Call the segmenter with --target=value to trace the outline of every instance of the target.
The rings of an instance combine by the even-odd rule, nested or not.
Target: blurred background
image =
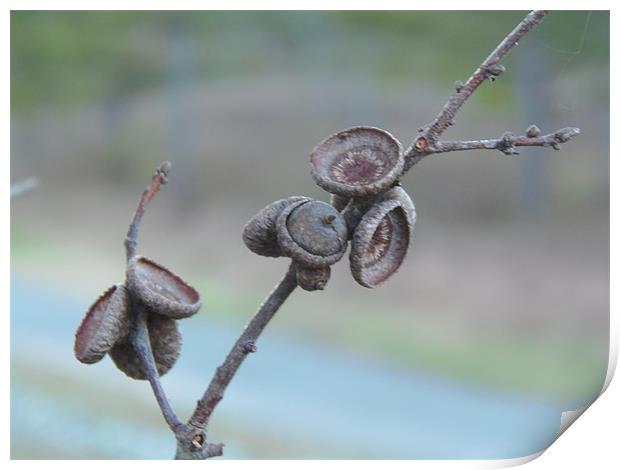
[[[11,200],[11,452],[13,458],[171,458],[175,446],[146,383],[131,381],[115,369],[108,358],[89,368],[75,361],[72,351],[74,331],[88,306],[106,288],[124,278],[123,238],[139,196],[161,160],[173,162],[170,181],[148,210],[141,229],[139,251],[173,269],[199,289],[204,305],[200,314],[181,323],[185,348],[175,368],[162,380],[178,413],[185,419],[240,330],[287,268],[287,260],[259,258],[244,247],[239,233],[247,220],[270,201],[298,193],[328,201],[309,175],[308,153],[326,135],[361,123],[387,129],[408,146],[419,128],[434,118],[457,81],[465,79],[527,12],[13,12],[11,16],[11,181],[15,183],[34,176],[38,187]],[[539,451],[553,442],[562,411],[589,404],[598,396],[606,373],[609,329],[609,16],[607,12],[553,12],[505,59],[507,71],[497,82],[484,84],[463,108],[446,139],[494,138],[508,130],[518,133],[534,122],[546,133],[564,126],[579,126],[584,134],[558,151],[526,148],[515,158],[487,150],[430,156],[403,179],[419,213],[412,248],[400,271],[382,287],[370,291],[353,282],[346,258],[334,267],[331,281],[323,293],[295,292],[260,339],[257,352],[243,365],[211,422],[210,440],[226,443],[225,458],[512,458]]]

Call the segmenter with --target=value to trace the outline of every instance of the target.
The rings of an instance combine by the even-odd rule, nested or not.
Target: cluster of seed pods
[[[276,201],[261,210],[244,226],[243,239],[248,248],[259,255],[271,257],[287,256],[294,261],[298,286],[310,291],[323,289],[330,278],[331,266],[343,257],[350,240],[351,244],[349,260],[353,277],[361,285],[372,288],[386,281],[400,266],[407,253],[416,216],[413,202],[398,183],[404,164],[402,145],[387,132],[373,127],[355,127],[332,135],[317,145],[310,154],[312,176],[318,185],[332,194],[331,205],[308,197],[296,196]],[[201,306],[200,294],[181,278],[163,266],[145,257],[132,255],[127,264],[125,282],[111,287],[102,294],[88,310],[76,333],[74,351],[78,360],[87,364],[97,363],[108,353],[118,368],[131,378],[145,380],[149,376],[136,350],[137,318],[145,318],[155,365],[160,376],[172,369],[180,353],[181,337],[176,321],[196,314]]]
[[[101,360],[108,353],[115,365],[129,377],[140,380],[147,380],[148,376],[136,351],[132,336],[136,329],[136,322],[139,315],[145,315],[155,365],[160,376],[168,372],[174,365],[180,353],[182,341],[177,321],[191,316],[198,312],[201,302],[199,293],[181,278],[163,266],[143,256],[134,256],[127,264],[125,283],[112,286],[101,295],[88,310],[76,332],[74,350],[76,358],[83,363],[92,364]]]
[[[246,225],[243,231],[243,240],[248,248],[259,255],[272,257],[287,256],[295,262],[298,286],[310,291],[324,288],[330,276],[330,266],[340,260],[346,252],[348,241],[351,240],[350,265],[353,277],[362,286],[373,288],[387,280],[400,266],[407,253],[416,217],[413,203],[398,181],[405,165],[402,145],[388,132],[374,127],[356,127],[333,134],[318,144],[310,154],[312,177],[319,186],[332,194],[331,205],[307,197],[295,196],[276,201],[259,211]]]

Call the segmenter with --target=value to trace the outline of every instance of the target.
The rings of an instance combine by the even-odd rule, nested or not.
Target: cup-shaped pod
[[[320,268],[333,264],[342,258],[347,246],[348,231],[344,218],[332,205],[316,200],[304,200],[291,204],[282,211],[277,221],[277,231],[278,241],[284,255],[290,257],[299,264],[308,267]]]
[[[407,194],[401,187],[397,186],[387,191],[364,215],[355,230],[352,240],[352,246],[350,254],[350,266],[353,277],[362,286],[373,288],[384,282],[399,268],[407,253],[416,217],[415,209],[413,203]]]
[[[317,145],[310,154],[311,169],[312,177],[318,185],[330,193],[348,197],[361,197],[376,194],[392,185],[398,178],[403,168],[404,160],[402,145],[389,132],[373,127],[354,127],[337,133],[330,136]]]
[[[294,203],[311,200],[309,198],[298,196],[293,196],[288,198],[275,201],[262,209],[245,225],[242,234],[243,241],[250,250],[258,255],[270,257],[279,257],[283,254],[277,238],[277,230],[276,223],[279,216],[285,208]]]
[[[136,256],[129,261],[127,268],[127,284],[136,297],[154,313],[177,319],[190,317],[198,311],[201,305],[200,295],[195,289],[174,273],[157,263],[143,256]]]
[[[172,368],[180,354],[182,343],[182,338],[177,323],[174,319],[153,313],[149,313],[147,323],[152,352],[158,373],[161,377]],[[130,341],[126,340],[115,345],[109,352],[110,356],[117,368],[133,379],[144,380],[148,379],[141,362]]]
[[[125,339],[129,332],[131,327],[129,294],[123,285],[119,284],[111,287],[102,294],[88,310],[76,332],[74,347],[74,354],[79,361],[88,364],[99,362],[115,344]]]

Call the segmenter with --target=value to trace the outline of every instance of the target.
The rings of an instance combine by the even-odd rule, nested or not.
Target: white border
[[[512,460],[493,461],[322,461],[320,465],[334,468],[351,465],[361,469],[380,466],[410,468],[412,464],[419,468],[495,468],[516,466],[531,461],[530,466],[552,465],[562,468],[592,466],[596,468],[616,468],[620,459],[615,451],[618,435],[613,418],[619,416],[620,387],[616,381],[611,382],[617,362],[619,330],[617,316],[618,296],[612,287],[611,295],[610,342],[610,358],[604,393],[579,419],[577,425],[571,427],[538,459],[539,454]],[[40,0],[23,1],[5,0],[1,31],[3,39],[1,47],[3,63],[7,66],[1,76],[5,91],[10,89],[10,74],[8,70],[10,62],[10,9],[36,10],[41,9],[135,9],[139,10],[222,9],[370,9],[462,9],[466,7],[474,9],[508,9],[523,10],[525,5],[516,1],[493,2],[469,1],[465,4],[461,1],[423,3],[385,0],[380,3],[363,0],[354,1],[322,0],[299,2],[285,2],[272,0],[216,3],[184,0],[167,1],[159,0],[144,1],[92,0],[88,2],[73,0],[48,1]],[[2,410],[2,451],[7,460],[10,455],[10,422],[9,418],[10,402],[9,380],[10,346],[9,310],[10,264],[5,264],[2,274],[2,297],[4,305],[5,322],[3,330],[3,383],[2,392],[5,404]],[[208,465],[260,468],[316,467],[316,461],[223,461],[212,460]],[[618,239],[618,222],[614,209],[618,207],[618,194],[613,184],[618,178],[618,164],[611,157],[611,240]],[[611,2],[588,1],[588,8],[610,10],[612,52],[617,52],[617,23]],[[5,92],[3,96],[4,107],[2,133],[6,156],[10,155],[10,94]],[[528,2],[529,8],[583,9],[584,2],[564,1]],[[618,254],[612,242],[611,249],[611,286],[617,285]],[[76,461],[50,461],[45,463],[46,467],[71,467],[84,464]],[[4,229],[2,248],[5,261],[10,258],[9,231]],[[611,83],[618,83],[617,62],[611,53]],[[10,219],[10,205],[6,195],[2,202],[3,220]],[[617,106],[611,106],[611,130],[617,123]],[[137,467],[146,464],[135,462],[118,462],[114,465]],[[6,189],[10,186],[10,172],[6,171],[2,176]],[[10,466],[19,467],[33,464],[26,461],[11,461]],[[94,468],[109,466],[109,463],[92,461],[88,465]],[[170,462],[151,461],[148,467],[170,465]],[[611,103],[617,104],[617,92],[611,87]]]

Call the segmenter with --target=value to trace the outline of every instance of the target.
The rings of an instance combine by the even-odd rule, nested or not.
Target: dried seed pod
[[[277,229],[278,241],[284,254],[292,258],[300,264],[309,267],[324,267],[335,263],[341,258],[346,250],[348,233],[345,221],[341,214],[332,206],[324,202],[313,200],[304,200],[292,204],[283,210],[277,221]]]
[[[387,280],[400,266],[407,252],[416,216],[414,205],[408,195],[402,188],[397,186],[386,192],[366,213],[355,230],[352,241],[352,246],[350,254],[350,265],[352,274],[356,281],[363,286],[371,288],[375,287]]]
[[[330,136],[316,146],[312,151],[310,155],[312,177],[318,185],[330,193],[350,197],[357,197],[376,194],[390,186],[399,176],[403,168],[404,160],[401,144],[392,135],[385,131],[374,127],[355,127],[337,133]]]
[[[136,256],[128,262],[127,273],[127,285],[136,296],[143,303],[154,313],[177,319],[186,318],[196,313],[201,305],[200,295],[197,291],[178,276],[166,268],[143,256]]]
[[[298,196],[295,196],[279,200],[272,203],[262,209],[245,225],[242,235],[243,241],[250,250],[261,256],[276,257],[282,256],[282,251],[278,243],[277,238],[276,222],[278,217],[285,208],[289,205],[296,202],[309,200],[309,198]]]
[[[172,368],[180,354],[182,343],[182,339],[176,320],[160,315],[149,313],[147,323],[152,351],[155,362],[159,375],[162,376]],[[147,378],[140,361],[133,347],[129,341],[123,341],[112,348],[109,353],[111,358],[116,366],[129,377],[139,380],[146,380]]]
[[[350,200],[350,198],[343,196],[338,195],[336,194],[332,194],[330,200],[331,205],[337,210],[340,212],[342,212],[348,204]]]
[[[128,292],[122,283],[111,287],[102,294],[89,309],[78,328],[75,335],[74,354],[79,361],[88,364],[99,362],[111,348],[118,342],[123,340],[129,332],[131,327],[130,312],[130,301]]]
[[[320,290],[324,289],[330,277],[331,271],[330,265],[328,266],[317,268],[312,268],[301,265],[296,265],[296,274],[297,284],[303,289],[309,291]]]

